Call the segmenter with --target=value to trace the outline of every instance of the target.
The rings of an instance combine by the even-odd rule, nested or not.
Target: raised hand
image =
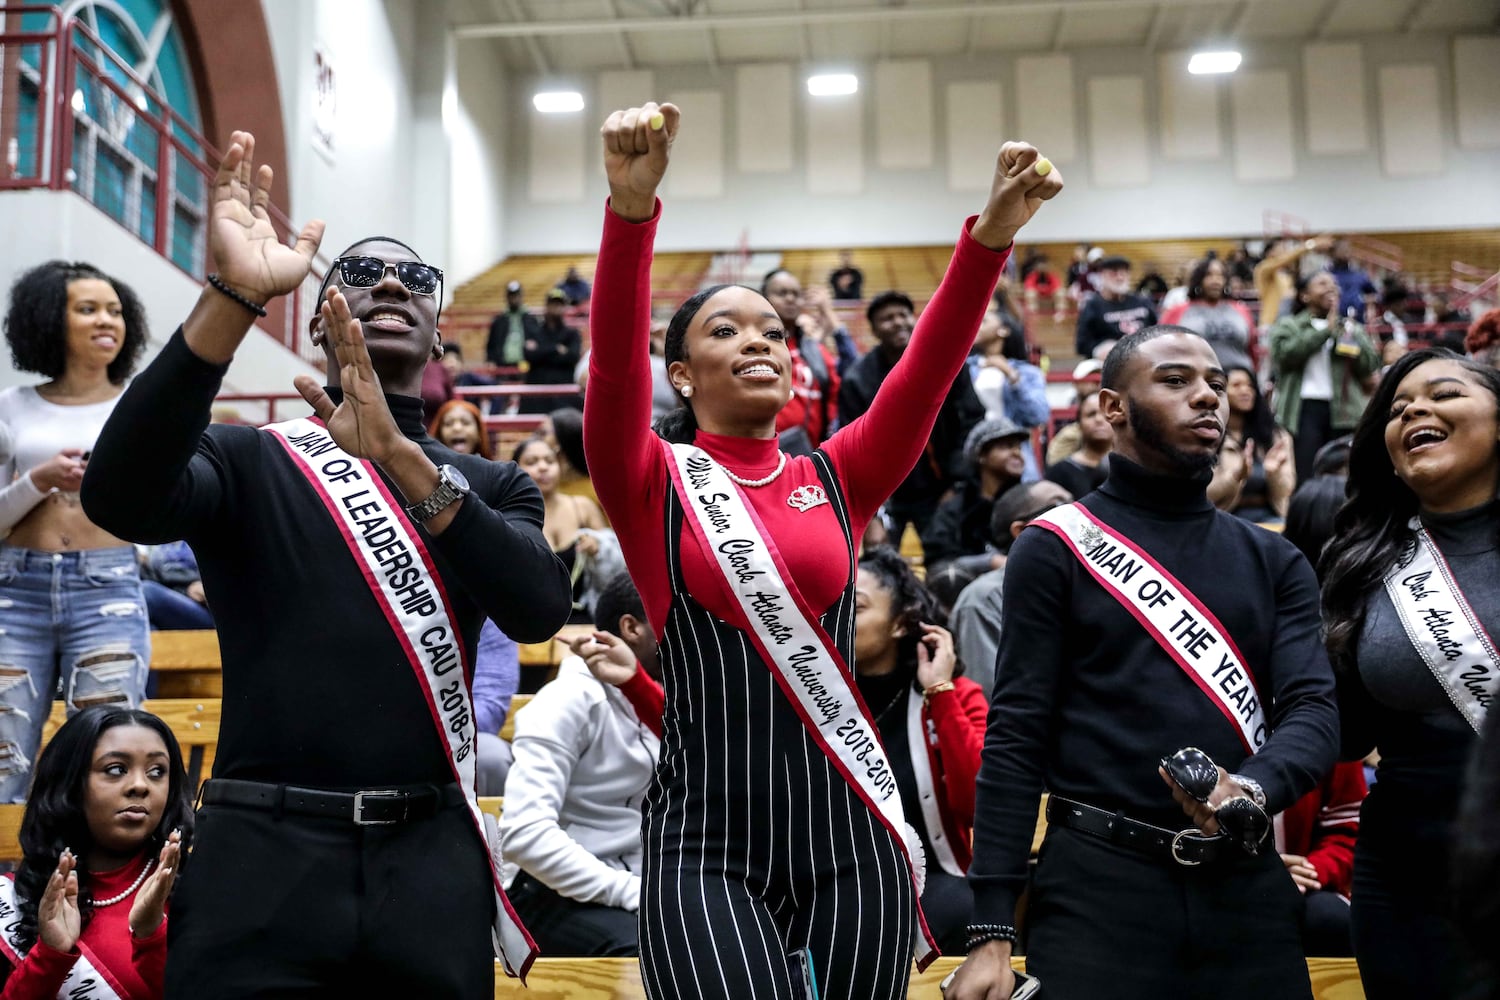
[[[62,450],[56,455],[31,469],[29,475],[33,485],[40,491],[49,491],[55,489],[67,492],[76,492],[80,489],[84,470],[83,449],[68,448]]]
[[[137,938],[147,938],[157,930],[165,918],[165,905],[175,881],[179,865],[181,830],[173,830],[162,848],[155,868],[136,895],[128,919],[131,934]]]
[[[81,918],[77,902],[79,889],[76,869],[77,859],[70,850],[64,849],[56,870],[49,879],[38,905],[37,915],[39,940],[54,950],[67,953],[73,950],[81,933]]]
[[[654,213],[656,191],[666,171],[671,147],[680,125],[680,110],[674,105],[648,102],[643,106],[612,112],[601,128],[604,152],[604,165],[611,192],[610,205],[615,213],[628,221],[644,221]]]
[[[305,375],[294,378],[294,386],[324,423],[336,444],[352,456],[382,463],[388,460],[405,440],[390,411],[378,377],[373,368],[359,320],[352,318],[346,298],[335,288],[330,288],[321,307],[323,328],[334,347],[344,399],[337,406],[315,379]]]
[[[634,653],[621,637],[602,631],[596,631],[590,636],[583,636],[573,639],[570,643],[571,651],[582,658],[595,678],[603,683],[618,687],[633,678],[639,666]]]
[[[953,638],[949,631],[939,626],[920,623],[923,635],[917,646],[917,678],[919,685],[925,689],[937,684],[952,680],[956,662]]]
[[[308,222],[291,248],[280,242],[267,211],[274,174],[269,165],[253,166],[254,137],[250,132],[235,131],[213,183],[209,231],[211,255],[223,280],[250,299],[261,303],[297,288],[308,274],[325,229],[321,219]]]
[[[1063,179],[1059,171],[1032,146],[1023,142],[1007,142],[1001,148],[988,201],[971,231],[974,238],[991,249],[1001,249],[1013,242],[1016,234],[1034,215],[1043,201],[1053,198],[1063,188]]]

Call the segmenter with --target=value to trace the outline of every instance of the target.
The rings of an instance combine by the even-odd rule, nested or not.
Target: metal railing
[[[208,266],[207,237],[212,183],[220,153],[170,103],[79,19],[62,17],[58,8],[38,4],[0,3],[0,24],[19,24],[24,15],[43,15],[45,28],[0,31],[0,148],[5,151],[0,190],[41,189],[72,191],[86,199],[157,253],[194,279],[202,281]],[[306,342],[305,330],[327,262],[321,256],[303,287],[274,306],[260,328],[311,363],[321,366],[324,355]],[[277,235],[290,242],[297,230],[274,204],[268,210]]]

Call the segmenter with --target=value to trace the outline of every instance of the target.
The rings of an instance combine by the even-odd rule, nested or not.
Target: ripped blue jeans
[[[0,803],[25,801],[33,764],[59,683],[70,714],[92,705],[111,703],[139,707],[148,675],[150,635],[134,550],[129,546],[76,552],[52,553],[0,545]]]

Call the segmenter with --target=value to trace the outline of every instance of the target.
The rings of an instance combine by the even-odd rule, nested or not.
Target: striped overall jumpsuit
[[[881,1000],[905,996],[915,928],[914,890],[900,847],[814,743],[746,634],[749,624],[684,521],[662,448],[649,426],[651,382],[648,349],[651,242],[657,220],[632,225],[607,211],[592,303],[593,341],[585,409],[585,445],[595,489],[620,538],[628,566],[661,644],[664,691],[642,673],[624,688],[643,720],[661,719],[662,755],[645,810],[640,942],[643,981],[651,998],[794,998],[792,953],[806,948],[823,998]],[[946,392],[961,368],[1005,256],[982,247],[964,233],[946,277],[869,411],[833,436],[814,457],[788,457],[783,472],[765,485],[743,491],[799,589],[846,660],[852,659],[854,540],[919,457]],[[710,434],[699,430],[694,443],[741,478],[766,478],[781,460],[776,440]],[[787,503],[794,490],[821,485],[829,501],[807,510]]]

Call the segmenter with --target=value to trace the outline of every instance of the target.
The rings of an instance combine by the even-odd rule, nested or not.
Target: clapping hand
[[[165,906],[175,882],[180,861],[181,843],[181,830],[173,830],[160,852],[155,869],[145,881],[135,897],[128,919],[132,937],[145,938],[155,933],[165,918]]]
[[[1051,199],[1063,189],[1063,179],[1059,171],[1030,144],[1022,142],[1007,142],[1001,148],[988,201],[971,231],[972,236],[983,245],[998,250],[1010,245],[1018,232],[1034,215],[1043,201]]]
[[[49,878],[37,907],[38,938],[42,942],[57,952],[72,952],[81,933],[81,917],[77,902],[79,891],[76,856],[66,848],[60,857],[56,871]]]
[[[650,218],[654,211],[656,192],[667,168],[671,146],[677,134],[680,121],[680,110],[674,105],[648,102],[642,106],[613,112],[601,128],[604,151],[604,164],[611,192],[610,205],[615,213],[628,221],[637,222]]]
[[[322,326],[334,348],[344,400],[336,405],[314,378],[304,375],[294,378],[295,387],[323,422],[337,445],[352,456],[383,463],[389,460],[395,449],[406,441],[389,410],[378,375],[374,371],[359,321],[352,317],[347,300],[336,288],[330,288],[322,305]]]
[[[574,654],[580,656],[596,679],[612,686],[619,687],[633,678],[639,666],[636,656],[624,639],[601,630],[571,640],[570,648]]]
[[[255,139],[250,132],[236,131],[219,167],[213,186],[209,233],[211,255],[223,280],[251,301],[261,303],[296,289],[308,275],[325,229],[322,220],[311,220],[302,230],[293,247],[284,246],[274,230],[267,210],[274,177],[272,168],[263,164],[257,169],[253,162]]]

